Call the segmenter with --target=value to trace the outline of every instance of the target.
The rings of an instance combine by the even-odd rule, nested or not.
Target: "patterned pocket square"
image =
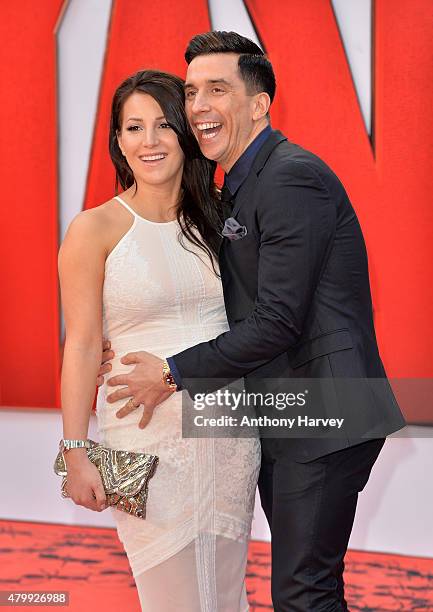
[[[232,241],[237,240],[244,238],[247,234],[247,230],[246,226],[241,226],[237,221],[237,220],[231,217],[226,220],[222,232],[222,236],[227,238]]]

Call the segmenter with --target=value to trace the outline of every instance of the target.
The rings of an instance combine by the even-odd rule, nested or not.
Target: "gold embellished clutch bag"
[[[90,447],[86,449],[89,460],[96,466],[100,473],[108,504],[139,518],[145,518],[149,479],[153,476],[159,460],[157,456],[144,453],[116,450],[102,446],[89,439]],[[67,469],[62,450],[59,452],[54,463],[54,470],[56,474],[62,476],[61,495],[65,498],[70,497],[66,490],[67,480]]]

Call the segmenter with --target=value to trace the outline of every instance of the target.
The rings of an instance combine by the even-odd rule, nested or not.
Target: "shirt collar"
[[[257,154],[264,143],[266,141],[272,130],[269,124],[265,129],[263,129],[249,145],[230,170],[224,177],[224,184],[229,190],[233,197],[234,196],[248,175],[254,160]]]

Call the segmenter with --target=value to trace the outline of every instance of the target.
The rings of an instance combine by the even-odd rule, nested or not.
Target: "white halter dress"
[[[110,404],[105,401],[106,395],[116,389],[105,384],[98,389],[97,418],[100,441],[113,448],[152,453],[159,456],[159,466],[150,482],[145,521],[112,508],[119,537],[124,546],[138,589],[142,610],[148,612],[243,612],[249,609],[245,589],[245,576],[248,541],[250,533],[260,461],[260,442],[256,439],[182,438],[181,393],[175,393],[157,408],[149,425],[144,430],[137,428],[142,412],[140,408],[120,420],[114,414],[127,400]],[[132,214],[132,225],[106,259],[103,295],[103,316],[104,336],[110,340],[115,356],[109,377],[131,371],[134,367],[121,364],[119,359],[128,352],[144,350],[163,358],[197,344],[211,339],[228,330],[220,279],[216,276],[206,255],[190,243],[184,243],[193,253],[185,249],[178,241],[179,222],[154,223],[136,214],[119,196],[117,201]]]

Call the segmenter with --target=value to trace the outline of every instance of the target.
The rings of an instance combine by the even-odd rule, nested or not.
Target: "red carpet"
[[[70,603],[67,609],[72,612],[117,612],[121,609],[130,612],[140,612],[137,594],[124,551],[113,529],[94,528],[11,521],[0,521],[0,590],[67,590],[70,594]],[[346,558],[346,581],[349,606],[351,611],[374,612],[399,610],[404,612],[433,611],[433,560],[384,554],[350,551]],[[272,610],[269,591],[270,583],[270,564],[269,543],[252,542],[250,548],[247,583],[251,612],[263,612]],[[37,606],[37,609],[54,610],[52,606]]]

